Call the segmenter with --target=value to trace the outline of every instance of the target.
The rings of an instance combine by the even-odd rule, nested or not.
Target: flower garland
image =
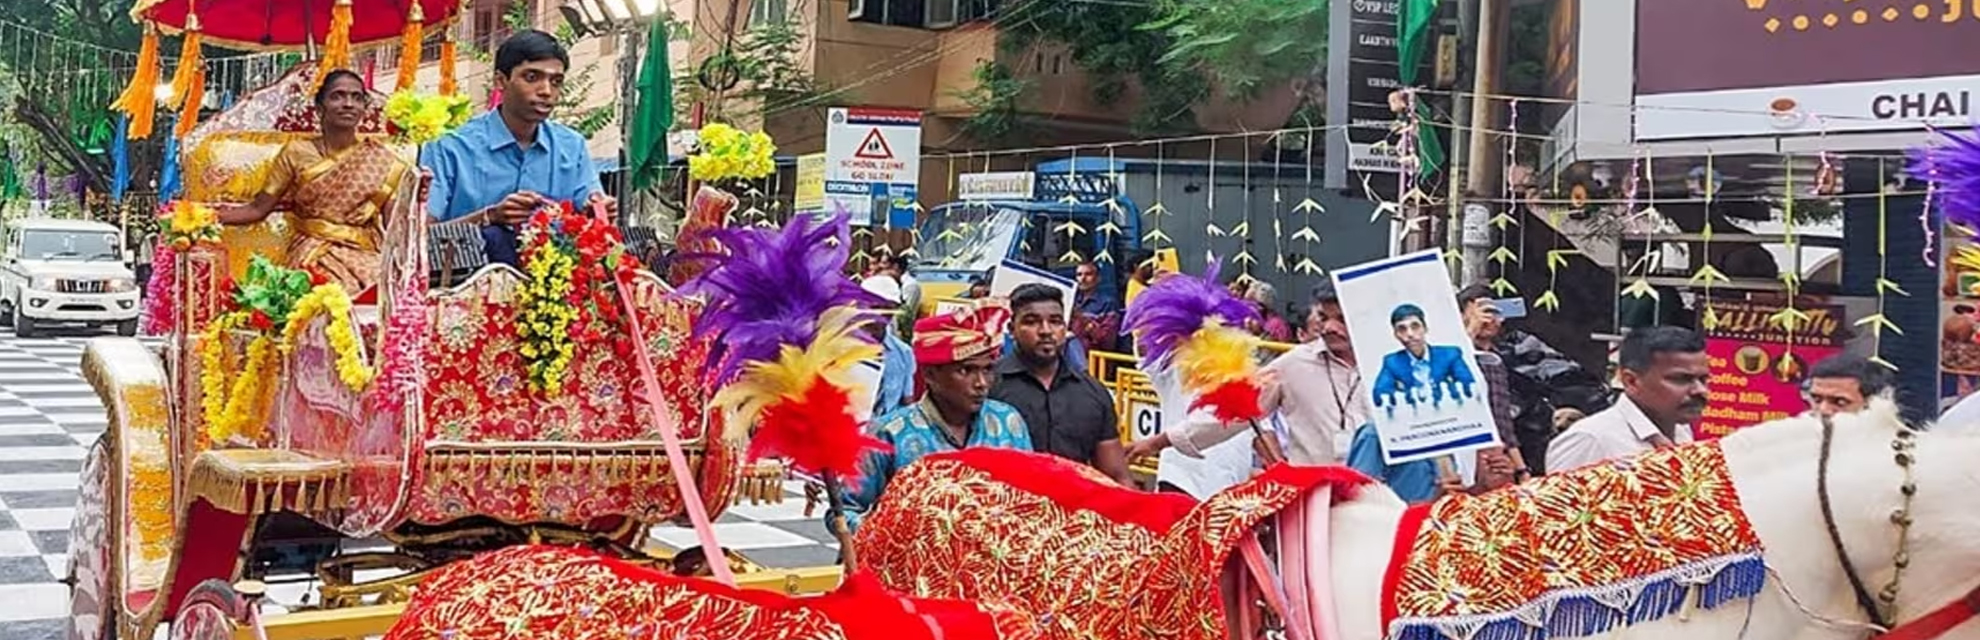
[[[698,151],[689,157],[690,176],[696,180],[707,182],[721,182],[740,179],[755,179],[767,176],[775,172],[774,154],[777,148],[769,136],[762,132],[747,133],[725,124],[715,123],[703,127],[698,133]]]
[[[176,201],[160,207],[157,222],[160,234],[154,249],[151,275],[147,283],[144,297],[143,332],[150,336],[168,333],[176,329],[177,301],[174,293],[177,281],[176,256],[197,246],[210,246],[220,242],[222,229],[217,212],[210,207],[186,201]]]
[[[319,314],[329,315],[325,335],[336,356],[335,366],[340,380],[353,392],[363,392],[375,376],[373,369],[365,363],[360,353],[357,335],[351,321],[351,299],[338,283],[326,282],[316,286],[297,303],[283,330],[284,342],[289,343]]]
[[[617,228],[609,222],[575,212],[568,202],[558,208],[542,211],[531,217],[521,234],[521,262],[526,278],[519,292],[517,330],[531,388],[553,395],[561,393],[579,342],[594,343],[609,339],[617,357],[630,357],[632,346],[629,334],[620,327],[621,317],[614,297],[618,281],[640,266],[626,250]]]
[[[207,435],[213,443],[223,443],[238,437],[253,441],[261,439],[276,358],[317,314],[330,314],[325,336],[336,356],[335,367],[340,380],[353,391],[362,392],[375,376],[360,354],[356,332],[350,320],[352,302],[342,287],[317,274],[277,266],[262,257],[255,256],[241,285],[226,292],[235,307],[212,320],[199,341],[201,400]],[[229,356],[228,335],[243,331],[251,332],[246,362],[235,375],[228,375],[236,366]]]
[[[384,115],[397,131],[397,137],[402,141],[418,145],[426,144],[463,125],[474,113],[468,97],[455,95],[422,95],[407,89],[395,92],[388,100],[385,106]]]
[[[221,239],[222,227],[216,211],[209,206],[182,200],[167,205],[165,213],[159,218],[160,230],[166,241],[175,250],[184,251],[195,245],[218,243]]]

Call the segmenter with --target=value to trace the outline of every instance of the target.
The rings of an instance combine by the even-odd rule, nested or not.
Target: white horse
[[[1870,601],[1896,579],[1897,590],[1890,623],[1899,627],[1965,597],[1980,585],[1980,429],[1973,425],[1946,425],[1916,434],[1906,433],[1891,402],[1878,400],[1865,413],[1834,418],[1827,482],[1834,531]],[[1611,638],[1798,640],[1867,638],[1876,633],[1832,541],[1817,483],[1825,431],[1820,419],[1804,416],[1744,429],[1722,441],[1726,468],[1763,551],[1768,583],[1757,597],[1618,627],[1590,637]],[[1405,505],[1387,490],[1375,490],[1323,512],[1329,516],[1325,575],[1332,585],[1311,590],[1313,611],[1335,614],[1336,626],[1319,620],[1312,635],[1318,640],[1375,640],[1386,637],[1382,624],[1383,575],[1389,566]],[[1940,637],[1949,640],[1980,638],[1980,623],[1968,619]],[[1915,441],[1909,471],[1897,460],[1903,441]],[[1907,514],[1901,518],[1906,486],[1916,487]],[[1899,575],[1900,535],[1908,561]],[[1324,490],[1308,498],[1311,505],[1324,505]],[[1906,517],[1912,521],[1908,527],[1896,523]]]

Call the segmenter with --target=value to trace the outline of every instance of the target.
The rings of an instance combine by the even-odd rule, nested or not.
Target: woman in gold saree
[[[379,140],[360,140],[356,132],[370,107],[371,94],[357,74],[341,69],[330,72],[314,97],[322,134],[314,139],[294,141],[284,146],[274,159],[261,192],[251,203],[221,211],[220,218],[226,224],[251,224],[265,219],[280,203],[287,203],[290,238],[286,250],[289,267],[315,271],[342,285],[354,297],[375,284],[379,274],[382,215],[410,166]]]

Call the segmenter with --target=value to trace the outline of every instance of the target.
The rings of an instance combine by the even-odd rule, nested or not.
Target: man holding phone
[[[530,29],[513,34],[496,52],[494,78],[503,98],[496,109],[473,118],[457,130],[426,146],[421,164],[433,173],[428,211],[440,222],[480,225],[489,262],[518,263],[517,228],[538,210],[564,200],[578,207],[601,206],[608,214],[616,214],[616,200],[605,194],[587,150],[586,140],[577,131],[548,119],[563,90],[569,63],[568,53],[553,35]]]

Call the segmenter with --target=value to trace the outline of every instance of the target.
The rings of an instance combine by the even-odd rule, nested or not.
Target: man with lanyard
[[[1361,379],[1337,294],[1331,282],[1323,282],[1314,288],[1306,323],[1306,333],[1319,339],[1296,346],[1264,367],[1268,381],[1261,401],[1268,412],[1278,412],[1283,429],[1287,461],[1303,465],[1337,464],[1341,442],[1352,428],[1367,422],[1370,414],[1360,392]],[[1192,412],[1186,424],[1134,443],[1128,457],[1151,454],[1171,446],[1191,457],[1201,457],[1208,448],[1250,431],[1249,424],[1222,424],[1202,411]]]
[[[1032,451],[1028,427],[1015,407],[988,398],[1002,336],[997,335],[1008,321],[1009,310],[995,306],[986,306],[975,310],[925,318],[915,323],[912,343],[922,394],[920,401],[891,411],[876,420],[875,436],[890,447],[887,451],[868,453],[859,482],[846,495],[845,513],[848,527],[854,529],[877,502],[893,476],[927,455],[971,447],[997,447]]]
[[[428,209],[439,222],[480,225],[490,262],[518,263],[517,228],[537,211],[562,201],[581,208],[599,205],[609,214],[616,214],[616,200],[605,194],[589,155],[585,139],[569,127],[548,120],[563,90],[569,63],[568,53],[552,35],[536,30],[524,30],[510,37],[496,52],[494,79],[502,94],[498,108],[478,116],[424,149],[421,162],[433,175]]]

